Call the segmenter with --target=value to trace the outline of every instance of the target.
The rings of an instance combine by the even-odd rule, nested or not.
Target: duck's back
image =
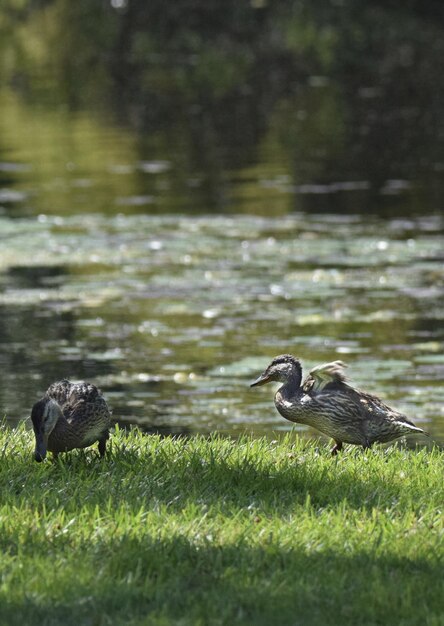
[[[66,404],[68,397],[69,397],[72,384],[69,380],[65,379],[52,383],[49,387],[46,393],[47,396],[53,399],[62,407]]]
[[[68,421],[79,420],[90,420],[95,416],[102,421],[109,421],[110,417],[110,413],[106,402],[100,391],[95,385],[83,381],[72,383],[68,379],[64,379],[54,383],[48,388],[46,395],[57,401],[61,408],[65,417]]]

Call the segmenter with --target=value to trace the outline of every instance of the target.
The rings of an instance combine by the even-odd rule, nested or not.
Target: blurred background
[[[274,410],[271,387],[250,390],[248,385],[277,353],[298,354],[306,368],[338,357],[348,363],[350,379],[406,413],[439,441],[444,442],[444,324],[444,6],[441,0],[279,0],[2,0],[0,13],[0,412],[12,425],[28,417],[33,403],[54,379],[86,379],[100,384],[120,424],[138,424],[148,432],[177,433],[220,431],[232,435],[246,431],[275,437],[289,428],[309,436],[314,433],[284,421]]]

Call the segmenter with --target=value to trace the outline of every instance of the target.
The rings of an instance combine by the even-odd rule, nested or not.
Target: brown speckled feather
[[[57,452],[86,447],[97,441],[108,438],[108,432],[111,422],[109,409],[106,402],[99,389],[91,383],[84,382],[72,383],[65,379],[51,385],[46,392],[46,396],[55,400],[60,406],[64,419],[59,419],[48,440],[48,451]]]
[[[406,416],[390,408],[377,397],[359,390],[347,383],[343,369],[345,365],[339,361],[315,367],[302,385],[303,393],[292,398],[279,390],[276,395],[276,406],[280,413],[288,419],[306,424],[314,427],[338,441],[368,446],[375,442],[386,442],[404,435],[423,431],[415,426]]]

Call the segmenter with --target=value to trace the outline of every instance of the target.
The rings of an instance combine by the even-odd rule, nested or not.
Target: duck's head
[[[273,381],[276,382],[282,382],[284,383],[290,380],[294,380],[299,386],[302,376],[302,368],[299,360],[295,357],[288,354],[284,354],[274,358],[265,370],[249,387],[259,386]]]
[[[31,413],[31,418],[33,426],[36,444],[35,447],[34,458],[38,463],[44,460],[47,452],[48,438],[62,413],[60,406],[56,401],[47,397],[45,397],[34,404]]]

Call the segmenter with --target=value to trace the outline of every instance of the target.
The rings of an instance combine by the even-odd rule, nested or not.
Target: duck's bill
[[[270,381],[270,378],[264,373],[263,372],[252,384],[251,382],[250,387],[260,386],[265,384]]]
[[[46,458],[47,450],[47,446],[44,438],[43,435],[40,435],[36,436],[36,444],[34,454],[34,458],[37,462],[41,462]]]

